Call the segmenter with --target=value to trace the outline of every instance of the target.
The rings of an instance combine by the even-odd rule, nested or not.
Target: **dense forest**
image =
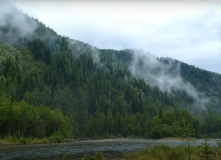
[[[184,84],[188,83],[198,91],[204,93],[199,99],[208,98],[209,102],[203,104],[185,91],[175,87],[170,90],[164,90],[157,85],[149,84],[145,78],[134,75],[131,71],[131,64],[137,51],[132,49],[118,50],[107,50],[99,49],[88,44],[59,35],[51,29],[36,19],[30,17],[15,9],[11,12],[7,14],[7,20],[5,24],[0,26],[0,136],[3,138],[10,135],[21,137],[43,138],[58,134],[68,138],[87,138],[132,137],[158,138],[169,137],[182,137],[183,133],[179,128],[183,127],[183,118],[192,130],[194,130],[194,136],[199,137],[206,133],[211,137],[220,138],[221,118],[220,114],[221,94],[220,90],[221,84],[221,75],[200,69],[190,65],[168,58],[156,58],[157,63],[165,67],[172,63],[167,71],[171,78],[176,74],[178,74],[176,69],[179,65],[179,75],[182,79]],[[35,24],[36,28],[31,32],[25,33],[20,30],[25,28],[18,25],[20,24],[14,24],[14,19],[23,16],[27,26]],[[163,68],[158,66],[153,68],[149,73],[157,77],[157,73],[159,73]],[[149,62],[141,61],[138,65],[139,70],[146,71],[145,64]]]

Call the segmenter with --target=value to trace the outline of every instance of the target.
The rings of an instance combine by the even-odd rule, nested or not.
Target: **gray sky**
[[[128,0],[130,1],[122,0],[80,0],[40,0],[36,1],[28,0],[9,0],[26,13],[36,18],[54,30],[59,34],[78,40],[85,42],[102,49],[141,49],[147,51],[156,56],[161,57],[170,57],[209,71],[221,73],[221,63],[219,63],[221,59],[221,0],[191,0],[162,1]]]

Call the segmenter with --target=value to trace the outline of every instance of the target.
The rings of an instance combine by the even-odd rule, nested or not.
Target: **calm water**
[[[43,159],[47,158],[54,159],[65,156],[69,159],[79,159],[86,155],[94,155],[96,151],[101,150],[105,157],[108,157],[118,159],[123,158],[122,153],[133,152],[152,145],[159,144],[167,144],[174,147],[181,145],[186,145],[186,143],[182,141],[176,140],[155,140],[133,139],[123,139],[119,140],[115,139],[116,140],[97,140],[85,141],[69,143],[54,144],[50,144],[23,146],[0,147],[0,160],[16,160]],[[217,141],[221,142],[221,140],[210,140],[209,142],[211,146],[217,146]],[[200,145],[204,140],[199,140],[190,144],[195,146]]]

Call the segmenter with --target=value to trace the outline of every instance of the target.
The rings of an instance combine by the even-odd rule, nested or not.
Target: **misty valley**
[[[196,160],[206,158],[221,159],[221,101],[221,74],[207,71],[168,57],[157,57],[146,51],[135,49],[114,50],[110,49],[100,49],[83,42],[59,35],[52,29],[48,27],[37,19],[33,18],[19,10],[6,1],[1,1],[0,6],[0,117],[0,159],[82,159],[86,160],[111,159],[155,159],[190,159],[190,154]]]

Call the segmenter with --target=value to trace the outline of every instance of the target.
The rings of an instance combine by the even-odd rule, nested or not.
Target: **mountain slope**
[[[27,137],[40,137],[49,136],[58,134],[64,137],[89,137],[94,138],[99,137],[122,136],[140,136],[150,138],[158,138],[172,136],[183,136],[178,128],[183,126],[182,118],[185,118],[190,127],[195,130],[196,137],[201,135],[206,129],[214,137],[219,137],[220,117],[216,114],[220,112],[220,92],[215,90],[215,86],[220,84],[219,75],[198,69],[178,61],[168,58],[157,58],[148,53],[140,50],[124,50],[120,51],[110,50],[102,50],[79,41],[60,36],[40,22],[18,11],[7,6],[9,9],[3,13],[3,17],[7,19],[0,27],[0,96],[1,100],[0,109],[0,124],[1,136],[12,135]],[[20,24],[16,23],[18,18],[24,21]],[[191,116],[186,109],[187,109],[193,114]],[[205,116],[207,121],[202,121]],[[215,85],[212,81],[216,81]],[[193,116],[197,116],[199,120]]]

